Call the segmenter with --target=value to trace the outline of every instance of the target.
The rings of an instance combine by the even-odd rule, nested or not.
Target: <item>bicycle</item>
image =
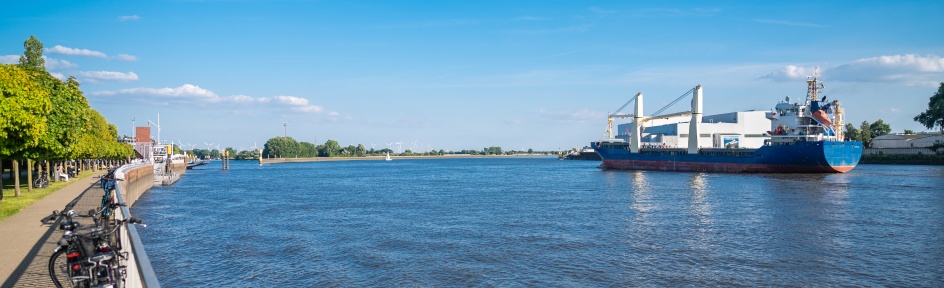
[[[33,188],[45,188],[49,186],[49,181],[45,173],[41,172],[37,174],[37,178],[33,180]]]
[[[109,169],[106,175],[100,176],[100,185],[104,192],[99,210],[96,214],[100,216],[95,218],[97,224],[102,225],[104,230],[110,230],[110,225],[114,209],[125,204],[120,204],[116,203],[117,200],[115,194],[117,181],[122,181],[122,179],[116,179],[114,173],[116,169]],[[120,241],[115,237],[109,236],[109,243],[120,250]],[[121,227],[116,226],[116,230]],[[100,220],[105,220],[100,223],[99,224]]]
[[[107,244],[106,236],[115,233],[117,229],[111,230],[105,230],[97,226],[93,227],[90,231],[81,233],[77,231],[82,225],[75,221],[76,214],[73,209],[64,214],[54,210],[53,214],[43,219],[42,222],[47,223],[64,216],[59,228],[65,231],[62,239],[58,241],[58,246],[50,258],[48,268],[50,276],[56,287],[63,288],[63,280],[67,280],[70,287],[123,287],[124,283],[126,266],[122,263],[127,257],[127,252],[120,252]],[[142,223],[139,219],[131,218],[117,221],[118,225],[127,223],[138,224]],[[90,213],[89,217],[96,216]],[[66,255],[65,260],[61,255]]]

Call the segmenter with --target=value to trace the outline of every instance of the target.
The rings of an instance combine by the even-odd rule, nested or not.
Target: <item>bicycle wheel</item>
[[[54,285],[59,288],[63,287],[61,283],[60,279],[68,281],[68,266],[67,259],[61,256],[66,253],[64,249],[59,249],[61,250],[55,252],[50,258],[48,266],[49,272],[50,277]]]
[[[75,279],[84,277],[77,277],[83,274],[84,269],[80,269],[77,271],[70,268],[67,257],[62,256],[67,254],[67,249],[60,249],[51,256],[48,266],[50,277],[54,285],[59,288],[66,287],[90,287],[86,276],[84,280],[80,279],[79,280]],[[68,286],[63,286],[64,282]]]

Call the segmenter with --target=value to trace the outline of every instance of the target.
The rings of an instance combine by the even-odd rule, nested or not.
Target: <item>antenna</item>
[[[158,135],[157,144],[160,145],[161,143],[160,133],[161,131],[160,120],[160,116],[158,112],[158,121],[156,124],[153,122],[149,120],[148,121],[149,124],[154,125],[157,127],[158,131]]]

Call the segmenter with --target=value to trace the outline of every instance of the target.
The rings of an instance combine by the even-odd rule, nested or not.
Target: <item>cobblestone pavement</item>
[[[43,238],[38,239],[42,246],[34,255],[29,255],[19,263],[21,268],[28,260],[29,262],[21,274],[16,271],[7,279],[2,283],[3,287],[55,287],[50,278],[48,270],[48,261],[62,236],[62,231],[57,229],[59,221],[48,225],[49,229]],[[77,215],[88,215],[88,211],[100,207],[104,191],[97,185],[93,184],[82,192],[78,197],[64,207],[60,207],[61,211],[75,210]],[[92,218],[84,217],[75,217],[81,226],[90,227],[94,225]],[[35,220],[39,222],[40,218]]]

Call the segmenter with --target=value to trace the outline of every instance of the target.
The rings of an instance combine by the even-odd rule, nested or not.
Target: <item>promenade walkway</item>
[[[40,220],[49,215],[54,210],[63,210],[68,205],[80,215],[86,215],[88,210],[99,207],[104,192],[98,185],[98,178],[92,177],[87,177],[77,180],[27,207],[16,214],[0,222],[0,282],[0,287],[53,287],[48,272],[48,260],[56,246],[56,242],[61,238],[61,232],[56,230],[58,222],[48,225],[42,224]],[[92,219],[77,217],[78,221],[84,225],[92,225]]]

